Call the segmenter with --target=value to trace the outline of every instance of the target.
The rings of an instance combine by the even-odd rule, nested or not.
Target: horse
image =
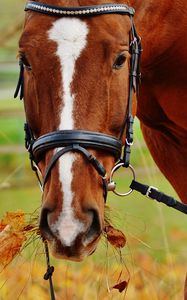
[[[187,15],[186,17],[187,3],[183,0],[163,1],[158,2],[154,0],[130,0],[130,4],[136,9],[135,19],[136,25],[142,39],[143,48],[141,70],[142,68],[142,82],[138,99],[137,115],[140,120],[141,128],[148,147],[158,167],[174,188],[183,202],[187,203],[186,183],[187,181],[187,150],[186,146],[187,140],[187,106],[185,102],[187,95],[187,60],[186,56],[187,40],[185,32],[187,25]],[[187,276],[186,278],[184,294],[184,298],[187,299]]]
[[[54,255],[64,259],[80,260],[94,252],[105,225],[104,214],[105,205],[103,200],[106,196],[106,173],[109,174],[116,160],[115,155],[120,148],[119,139],[128,146],[125,140],[127,131],[120,132],[122,128],[131,127],[123,121],[129,110],[128,96],[129,92],[130,54],[130,37],[132,37],[132,18],[118,14],[101,14],[97,17],[76,18],[74,8],[87,5],[87,1],[44,1],[40,2],[30,1],[31,6],[27,11],[24,29],[19,43],[20,47],[21,71],[24,75],[24,102],[27,121],[29,125],[26,129],[28,149],[31,145],[28,140],[38,139],[34,145],[34,151],[41,157],[35,160],[45,182],[40,221],[41,232],[45,239],[49,240]],[[177,109],[178,97],[185,95],[185,72],[186,60],[184,52],[186,42],[184,33],[186,24],[185,9],[185,1],[175,1],[171,4],[164,0],[158,5],[155,0],[147,1],[131,0],[127,3],[136,9],[135,22],[143,43],[142,66],[142,83],[139,90],[137,113],[146,142],[158,166],[174,187],[183,201],[187,201],[185,190],[186,149],[180,146],[186,144],[186,132],[185,107]],[[63,131],[66,136],[66,147],[73,139],[74,147],[67,151],[62,149],[56,139],[60,139],[60,134],[54,136],[49,133]],[[57,18],[53,15],[60,13],[57,8],[72,5],[72,9],[68,13],[68,17]],[[80,131],[89,152],[76,145],[80,139]],[[107,5],[113,1],[91,1],[89,5]],[[103,136],[114,150],[105,152],[110,148],[103,143]],[[106,135],[92,135],[92,143],[90,143],[90,132],[98,132]],[[133,100],[133,115],[136,109],[136,101]],[[117,5],[126,4],[126,1],[116,1]],[[100,139],[99,145],[95,148],[96,139]],[[90,11],[87,6],[85,14]],[[52,8],[49,4],[57,6]]]
[[[141,65],[142,77],[142,82],[138,99],[137,115],[140,120],[141,126],[145,140],[153,158],[163,174],[169,181],[176,191],[183,202],[187,203],[186,183],[187,181],[187,118],[187,106],[185,102],[187,95],[187,60],[186,56],[187,38],[185,33],[187,26],[187,17],[186,13],[187,7],[187,2],[184,0],[175,0],[171,1],[163,0],[158,2],[154,0],[130,0],[129,3],[136,9],[135,22],[138,32],[142,39],[143,49]]]
[[[139,74],[138,68],[139,62],[140,42],[133,23],[134,9],[118,1],[114,4],[110,1],[90,1],[46,0],[41,2],[29,1],[26,5],[26,17],[23,31],[19,41],[20,75],[15,95],[20,91],[20,98],[24,98],[24,104],[27,123],[25,127],[26,137],[26,146],[30,154],[31,164],[39,179],[39,172],[43,179],[42,188],[43,192],[40,219],[40,230],[43,238],[49,242],[52,253],[58,258],[80,261],[94,252],[106,225],[104,216],[108,177],[121,152],[122,144],[126,144],[126,165],[129,165],[129,148],[132,141],[132,125],[136,107],[136,100],[133,94],[137,87]]]

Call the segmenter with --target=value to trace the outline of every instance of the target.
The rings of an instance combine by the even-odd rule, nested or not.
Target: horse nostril
[[[48,215],[50,212],[50,210],[45,208],[44,208],[41,213],[40,222],[40,230],[43,237],[44,238],[46,238],[51,239],[51,238],[53,235],[50,229],[48,222]]]
[[[84,244],[88,244],[90,243],[98,237],[101,233],[101,226],[99,218],[99,214],[98,214],[97,210],[91,209],[93,210],[89,210],[89,213],[92,214],[92,221],[90,227],[85,236],[84,240]]]

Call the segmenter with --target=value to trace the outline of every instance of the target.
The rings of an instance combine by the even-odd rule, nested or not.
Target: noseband
[[[25,125],[25,135],[26,147],[30,155],[31,165],[37,176],[41,184],[43,190],[52,169],[58,159],[64,154],[71,151],[76,152],[80,152],[91,164],[102,178],[103,184],[104,196],[105,202],[106,200],[108,187],[106,171],[102,164],[87,150],[87,148],[105,151],[106,152],[114,156],[116,161],[120,161],[123,166],[128,167],[130,162],[130,148],[133,142],[133,125],[134,119],[132,113],[132,96],[134,91],[136,91],[139,83],[140,75],[140,62],[141,44],[140,39],[136,32],[135,26],[133,21],[134,9],[124,4],[107,4],[90,6],[70,7],[62,7],[44,4],[30,0],[26,5],[25,11],[30,11],[55,17],[71,17],[84,18],[107,14],[115,14],[126,15],[130,17],[131,22],[130,45],[131,61],[130,65],[128,105],[127,116],[124,117],[124,122],[121,130],[120,139],[103,133],[80,130],[67,130],[50,132],[36,139],[33,134],[31,128],[27,122]],[[42,184],[39,178],[37,165],[42,159],[47,151],[60,148],[51,159],[46,169]],[[16,98],[20,93],[20,99],[24,97],[24,92],[23,88],[24,84],[24,69],[27,67],[20,58],[20,73],[18,82],[14,97]],[[126,141],[124,146],[122,143],[122,138],[125,132],[126,129]]]

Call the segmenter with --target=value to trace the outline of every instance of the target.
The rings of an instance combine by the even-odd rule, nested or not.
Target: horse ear
[[[132,113],[133,117],[135,117],[137,112],[137,94],[135,93],[133,93],[132,106]]]

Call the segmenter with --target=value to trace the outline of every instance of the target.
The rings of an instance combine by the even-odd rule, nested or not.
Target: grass
[[[1,4],[0,17],[1,21],[0,24],[0,33],[1,35],[0,42],[2,38],[3,42],[4,40],[4,36],[8,33],[14,30],[15,27],[17,23],[24,19],[24,9],[25,1],[23,0],[1,0]],[[11,37],[6,41],[0,44],[0,62],[7,61],[5,60],[12,61],[16,61],[16,58],[18,46],[18,40],[21,32],[17,32],[16,34]]]
[[[11,189],[8,188],[8,186],[2,190],[1,191],[1,210],[0,215],[1,219],[5,212],[10,211],[19,211],[19,210],[23,211],[27,213],[31,213],[36,210],[40,206],[40,202],[41,194],[38,188],[37,183],[34,187],[34,185],[29,187],[29,186],[24,188],[21,184],[19,188],[15,187],[11,187]]]
[[[6,118],[0,120],[0,145],[17,144],[23,144],[24,142],[24,134],[23,130],[24,118],[20,118],[12,117],[12,118],[7,120]]]
[[[5,71],[0,71],[0,79],[1,85],[5,85],[14,83],[17,80],[18,76],[18,70],[3,70]]]
[[[1,100],[0,105],[0,114],[2,114],[6,112],[7,112],[21,113],[19,114],[23,113],[24,115],[23,110],[23,101],[19,101],[17,98],[17,100],[13,100],[13,95],[12,98],[9,99]],[[10,114],[9,119],[13,118],[12,117]],[[13,89],[12,91],[12,96],[13,94]],[[5,125],[3,128],[4,128],[7,126]],[[18,117],[17,119],[19,119]]]

